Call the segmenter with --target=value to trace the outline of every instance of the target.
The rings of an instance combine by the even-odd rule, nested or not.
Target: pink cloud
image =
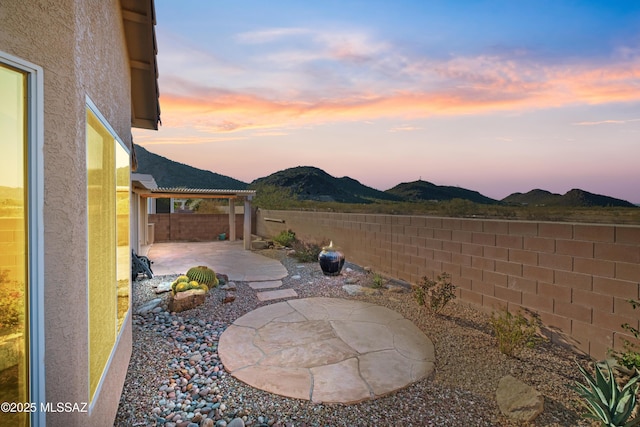
[[[635,59],[598,67],[576,66],[546,67],[488,56],[473,58],[457,58],[438,64],[414,66],[411,72],[430,82],[418,88],[407,88],[376,92],[372,89],[362,89],[346,96],[323,93],[324,97],[290,98],[272,89],[268,95],[254,90],[229,90],[205,87],[192,83],[171,86],[171,92],[162,94],[163,120],[168,124],[172,122],[209,132],[224,133],[253,129],[276,129],[312,125],[329,122],[362,121],[383,118],[411,119],[462,114],[482,114],[499,111],[526,111],[584,104],[588,105],[621,102],[639,102],[640,98],[637,82],[640,78],[640,66]],[[335,51],[336,55],[352,60],[364,50],[346,45],[343,51]]]

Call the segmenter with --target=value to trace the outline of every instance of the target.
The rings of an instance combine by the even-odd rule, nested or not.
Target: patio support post
[[[252,196],[247,196],[244,201],[244,218],[243,241],[245,250],[250,250],[251,248],[251,202]]]
[[[235,215],[235,199],[233,198],[229,198],[229,241],[235,241],[236,239]]]

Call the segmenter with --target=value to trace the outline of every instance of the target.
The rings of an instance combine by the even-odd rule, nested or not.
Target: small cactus
[[[200,284],[204,284],[209,288],[214,287],[218,285],[218,280],[214,271],[208,267],[204,266],[196,266],[198,267],[193,267],[188,271],[186,275],[190,281],[195,281]]]

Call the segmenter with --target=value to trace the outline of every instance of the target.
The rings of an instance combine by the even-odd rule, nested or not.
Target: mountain
[[[166,158],[150,152],[141,146],[135,144],[135,152],[138,164],[136,173],[145,174],[149,174],[153,176],[159,187],[183,187],[201,189],[218,189],[241,190],[246,189],[248,184],[230,177],[222,175],[212,172],[192,167]]]
[[[407,183],[402,183],[386,191],[387,193],[395,195],[406,200],[415,201],[429,200],[444,201],[455,199],[465,199],[476,203],[489,204],[494,204],[499,202],[483,195],[478,192],[458,187],[448,186],[441,186],[425,181],[420,180]]]
[[[290,189],[295,196],[301,200],[332,201],[346,203],[370,203],[376,199],[380,200],[401,201],[400,197],[365,186],[356,180],[348,177],[336,178],[318,168],[306,166],[299,166],[280,171],[265,177],[254,180],[251,184],[252,187],[262,185],[271,185]]]
[[[563,195],[558,194],[539,189],[535,189],[527,193],[513,193],[502,200],[503,203],[520,205],[547,206],[582,207],[591,207],[595,206],[606,207],[635,207],[635,205],[627,201],[607,196],[595,194],[579,189],[573,189]]]
[[[25,192],[24,188],[18,188],[12,187],[0,186],[0,200],[7,200],[5,199],[20,201],[25,197]]]

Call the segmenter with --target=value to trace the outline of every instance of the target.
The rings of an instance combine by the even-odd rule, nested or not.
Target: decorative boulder
[[[192,309],[204,303],[206,298],[206,291],[202,289],[191,289],[182,292],[178,292],[169,299],[168,308],[170,312],[180,312]]]
[[[516,420],[527,422],[533,421],[544,409],[544,397],[534,388],[511,376],[507,375],[500,380],[496,393],[496,399],[501,412],[507,417]]]

